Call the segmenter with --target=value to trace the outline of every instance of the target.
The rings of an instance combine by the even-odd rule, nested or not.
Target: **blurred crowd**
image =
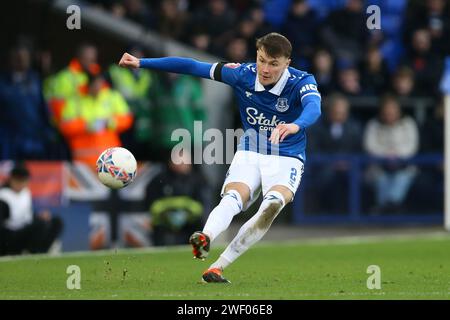
[[[125,146],[140,160],[166,160],[168,151],[176,142],[171,142],[171,132],[177,128],[193,128],[193,120],[204,120],[206,115],[202,100],[203,94],[199,80],[193,77],[170,74],[160,74],[144,69],[132,70],[120,68],[114,60],[109,67],[103,68],[98,64],[98,49],[95,45],[87,43],[80,45],[72,58],[65,67],[56,72],[45,73],[42,64],[33,64],[35,58],[27,41],[23,40],[10,50],[10,57],[9,69],[0,76],[0,159],[57,160],[75,160],[94,165],[100,153],[110,146]],[[123,49],[139,57],[144,57],[144,50],[136,44]]]
[[[286,35],[293,45],[292,66],[312,71],[318,79],[323,95],[337,89],[349,95],[360,95],[379,94],[388,89],[397,90],[399,95],[424,95],[437,94],[435,83],[439,80],[441,59],[450,52],[450,47],[447,40],[450,35],[448,0],[405,1],[323,0],[284,0],[274,1],[252,0],[235,1],[231,0],[162,0],[156,1],[134,0],[117,1],[113,0],[89,0],[94,4],[110,12],[116,17],[130,19],[169,38],[184,42],[196,48],[236,62],[253,60],[255,55],[254,39],[272,31],[276,31]],[[381,30],[369,30],[366,23],[369,16],[365,11],[369,4],[379,5],[382,19]],[[398,74],[402,78],[413,77],[412,88],[394,84],[388,81]]]
[[[337,0],[331,1],[309,0],[274,1],[176,0],[145,1],[141,0],[89,0],[91,4],[101,8],[118,18],[131,20],[168,38],[177,40],[232,62],[255,61],[255,38],[272,31],[282,32],[293,44],[292,66],[314,73],[323,97],[324,117],[309,131],[309,149],[311,153],[334,154],[361,153],[390,160],[389,164],[375,166],[368,171],[376,191],[376,204],[383,207],[395,205],[403,201],[417,173],[417,168],[398,161],[425,152],[443,153],[443,103],[438,84],[442,76],[444,58],[450,54],[450,7],[447,0],[406,1],[369,1],[381,6],[382,30],[368,30],[367,25],[366,2],[361,0]],[[16,46],[10,49],[9,67],[0,77],[0,159],[34,159],[79,160],[93,163],[98,155],[109,145],[122,145],[131,150],[138,160],[166,160],[165,154],[175,142],[169,140],[172,129],[179,128],[193,129],[193,120],[206,120],[202,88],[198,79],[188,76],[158,73],[148,70],[131,70],[119,68],[114,60],[108,67],[98,65],[98,48],[92,44],[81,44],[67,65],[58,69],[51,65],[51,52],[34,52],[28,42],[18,40]],[[419,123],[410,110],[404,108],[404,101],[422,97],[432,100],[432,107],[428,109],[426,121]],[[369,116],[361,116],[354,98],[376,97],[377,107]],[[323,181],[332,181],[335,186],[340,172],[348,170],[348,164],[338,162],[331,175],[322,169]],[[132,44],[124,50],[139,57],[149,55],[141,47]],[[276,10],[271,10],[271,3],[277,4]]]

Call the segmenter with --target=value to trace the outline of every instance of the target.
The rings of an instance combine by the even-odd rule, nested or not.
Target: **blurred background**
[[[29,172],[18,177],[24,184],[18,192],[30,189],[33,215],[44,212],[45,230],[54,241],[40,251],[52,252],[161,245],[185,244],[191,232],[200,228],[217,201],[228,164],[198,165],[175,165],[170,159],[170,149],[179,142],[169,139],[174,129],[185,128],[194,134],[194,121],[202,121],[200,134],[209,128],[227,129],[240,127],[239,114],[230,88],[222,84],[187,76],[144,70],[127,70],[116,66],[125,50],[139,57],[184,56],[206,61],[252,62],[255,56],[255,39],[271,31],[283,33],[293,44],[292,66],[313,73],[322,95],[322,119],[308,130],[308,159],[301,185],[294,200],[276,220],[272,236],[279,234],[291,237],[342,231],[349,233],[394,230],[405,227],[424,228],[442,228],[444,217],[443,143],[444,139],[444,98],[440,88],[450,52],[450,5],[448,0],[238,0],[123,0],[59,1],[20,0],[6,3],[1,13],[0,92],[0,184],[11,189],[13,168]],[[94,167],[98,155],[109,146],[122,146],[130,150],[139,162],[137,180],[127,188],[117,191],[107,189],[97,179]],[[0,240],[28,226],[26,220],[12,229],[8,220],[19,212],[8,192],[0,191]],[[380,7],[381,29],[368,30],[366,8],[372,4]],[[250,211],[236,217],[237,226],[255,211]],[[58,217],[63,227],[55,229],[51,217]],[[209,143],[192,141],[196,149],[203,148]],[[224,149],[234,141],[226,141]]]

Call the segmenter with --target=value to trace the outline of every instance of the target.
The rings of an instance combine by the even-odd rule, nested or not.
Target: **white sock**
[[[261,239],[268,230],[276,217],[285,205],[283,195],[276,191],[269,191],[264,198],[257,213],[242,226],[236,236],[231,242],[222,254],[220,258],[213,264],[216,267],[224,268],[233,262],[249,248]]]
[[[231,190],[224,194],[224,195],[220,202],[211,212],[203,229],[203,232],[209,236],[211,242],[221,233],[228,228],[234,216],[241,212],[243,206],[241,197],[239,193],[235,190]]]
[[[221,255],[209,268],[209,269],[214,268],[220,268],[222,270],[232,263],[227,259]]]

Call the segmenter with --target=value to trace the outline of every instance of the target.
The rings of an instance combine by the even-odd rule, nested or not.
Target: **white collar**
[[[290,74],[288,70],[288,68],[286,68],[282,75],[276,84],[269,91],[269,92],[278,96],[280,96],[280,95],[286,84],[289,78]],[[259,92],[260,91],[264,91],[266,90],[264,86],[259,82],[258,76],[256,73],[255,86],[255,91]]]

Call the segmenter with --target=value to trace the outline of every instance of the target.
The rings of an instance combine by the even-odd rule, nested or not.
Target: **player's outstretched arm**
[[[213,64],[198,61],[190,58],[178,57],[150,58],[139,59],[125,52],[119,63],[119,66],[133,68],[145,68],[176,73],[186,74],[200,77],[210,79],[210,72]]]

